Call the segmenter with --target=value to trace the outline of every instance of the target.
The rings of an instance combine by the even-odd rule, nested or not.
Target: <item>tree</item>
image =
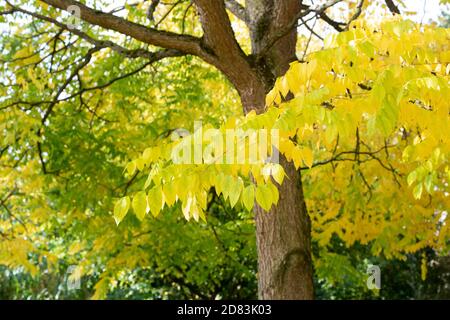
[[[84,88],[82,71],[90,62],[102,57],[102,50],[107,48],[128,58],[143,58],[150,64],[168,58],[189,55],[196,56],[221,71],[238,92],[246,116],[242,123],[249,128],[276,128],[281,130],[280,165],[239,166],[233,167],[175,166],[168,155],[175,144],[166,139],[159,145],[149,148],[127,165],[130,186],[140,173],[150,171],[149,179],[133,197],[125,196],[116,203],[114,216],[119,224],[132,206],[139,220],[150,210],[156,217],[165,204],[170,206],[180,199],[186,217],[202,218],[210,188],[214,188],[234,205],[240,200],[248,208],[254,208],[257,234],[259,297],[267,299],[311,299],[314,295],[313,288],[311,246],[311,225],[306,206],[301,172],[315,167],[330,164],[325,170],[308,172],[311,217],[320,220],[322,245],[327,246],[327,240],[335,232],[348,242],[377,240],[374,251],[397,255],[408,245],[417,245],[416,240],[403,235],[404,244],[400,250],[382,243],[399,235],[381,227],[380,203],[387,198],[383,188],[403,185],[401,179],[408,172],[408,183],[415,184],[414,197],[420,199],[424,190],[431,194],[435,185],[440,189],[432,207],[441,213],[447,200],[443,195],[448,143],[442,132],[429,134],[434,139],[424,139],[423,131],[419,129],[414,144],[407,138],[415,133],[412,118],[400,118],[396,108],[403,103],[415,105],[429,130],[439,112],[435,128],[444,129],[448,123],[448,112],[438,94],[448,95],[445,52],[446,31],[422,31],[401,20],[386,25],[380,32],[354,22],[368,5],[365,1],[349,2],[354,10],[346,23],[340,22],[329,15],[327,10],[342,1],[327,1],[317,6],[308,6],[299,1],[274,0],[246,1],[245,6],[235,1],[194,0],[200,22],[192,25],[190,34],[185,34],[185,19],[181,19],[181,34],[157,29],[165,16],[151,28],[143,23],[152,19],[160,1],[151,1],[146,18],[140,5],[125,5],[129,20],[71,0],[43,0],[49,7],[34,7],[35,11],[7,2],[3,15],[21,13],[70,33],[92,46],[81,57],[75,55],[69,60],[72,68],[50,101],[28,102],[28,109],[38,105],[42,113],[40,124],[29,124],[32,130],[37,127],[37,137],[29,142],[36,146],[43,172],[50,173],[43,146],[47,137],[45,132],[58,103],[69,98],[83,99]],[[322,51],[303,57],[301,63],[297,62],[297,28],[299,24],[306,26],[311,19],[320,19],[342,33]],[[403,70],[398,64],[400,57],[411,65],[414,61],[404,57],[404,50],[415,57],[416,47],[399,48],[391,42],[387,48],[382,43],[395,34],[401,41],[414,32],[417,36],[412,43],[417,46],[429,39],[436,40],[436,48],[427,47],[422,56],[417,52],[418,59],[427,67]],[[116,43],[116,36],[98,40],[94,32],[70,27],[56,19],[57,9],[69,11],[79,9],[80,18],[88,24],[127,36],[123,44]],[[235,36],[227,9],[248,28],[251,49],[249,53]],[[357,183],[345,189],[351,206],[343,206],[340,197],[325,199],[337,188],[343,188],[349,170]],[[28,46],[14,54],[14,59],[24,64],[38,64],[41,58]],[[190,2],[178,1],[167,12],[180,8],[178,16],[186,17],[192,6]],[[389,180],[373,168],[361,168],[365,162],[377,163],[393,176]],[[362,102],[373,107],[347,114],[340,109]],[[403,143],[389,144],[395,130],[401,128],[404,136]],[[326,223],[340,215],[344,211],[361,218],[353,220],[346,215],[336,224]],[[27,75],[38,91],[42,83],[31,70]],[[433,76],[425,77],[429,63],[441,65],[440,70],[432,70]],[[400,12],[394,1],[385,1],[388,8],[396,15]],[[423,231],[434,221],[417,221],[418,230]],[[360,212],[373,206],[374,219],[365,217]],[[63,49],[57,46],[59,34],[50,41],[55,46],[50,56]],[[406,163],[390,163],[392,155],[398,160],[402,152]],[[67,97],[67,88],[77,83],[79,89]],[[27,101],[17,100],[4,107],[27,105]],[[227,121],[227,126],[245,128],[239,121]],[[350,162],[335,173],[336,162]],[[365,222],[362,235],[357,232],[358,223]],[[429,234],[419,246],[431,245]],[[398,204],[403,211],[411,203],[407,201]],[[403,95],[396,100],[392,97],[399,89]],[[412,168],[418,161],[426,161],[426,165]],[[251,172],[252,179],[243,181],[242,177]],[[163,48],[159,51],[148,51],[149,46]],[[419,220],[429,215],[428,211],[417,216]],[[369,71],[358,74],[355,66]],[[319,188],[324,181],[328,181],[327,189]],[[375,115],[367,119],[363,111]],[[354,50],[353,40],[360,40]],[[338,181],[330,187],[329,179]],[[424,212],[425,203],[417,212]],[[308,50],[309,40],[303,49]],[[378,226],[372,229],[375,219]],[[443,242],[446,233],[441,231]],[[15,135],[9,139],[14,144]],[[365,195],[367,204],[361,202]]]

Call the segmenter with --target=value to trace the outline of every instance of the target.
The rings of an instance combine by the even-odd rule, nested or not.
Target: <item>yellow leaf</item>
[[[264,210],[269,211],[272,205],[273,201],[271,190],[267,185],[258,185],[256,191],[256,199],[259,204]]]
[[[132,204],[133,209],[137,218],[141,221],[143,220],[148,211],[147,200],[147,196],[145,192],[141,191],[136,194],[133,199]]]
[[[154,217],[157,217],[163,207],[164,203],[164,199],[162,191],[161,186],[156,186],[153,188],[148,192],[147,201],[151,212]]]
[[[243,190],[242,197],[242,201],[245,207],[248,211],[251,211],[253,209],[255,197],[255,192],[254,187],[253,185],[249,185]]]
[[[130,162],[129,162],[126,167],[126,170],[130,176],[134,174],[136,170],[136,162],[134,161]]]
[[[143,158],[139,158],[135,160],[136,166],[139,171],[142,171],[143,170],[145,166],[145,162]]]
[[[163,188],[163,191],[165,202],[169,207],[173,205],[175,202],[177,198],[176,192],[175,190],[175,186],[173,182],[168,182],[170,183],[165,184]]]
[[[119,225],[126,215],[127,214],[130,207],[130,197],[126,196],[117,201],[117,202],[114,209],[114,218],[117,225]]]
[[[275,164],[272,166],[271,173],[274,179],[277,183],[281,185],[283,182],[285,176],[285,172],[282,166],[278,164]]]
[[[238,179],[233,182],[233,185],[229,193],[229,198],[231,206],[232,207],[234,207],[238,201],[242,190],[243,188],[243,183],[242,179],[238,177]]]
[[[311,149],[307,147],[305,147],[301,150],[303,162],[306,163],[304,164],[310,168],[312,168],[313,164],[313,153]]]

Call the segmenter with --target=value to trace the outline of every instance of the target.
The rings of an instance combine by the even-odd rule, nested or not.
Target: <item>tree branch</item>
[[[80,71],[86,66],[88,65],[92,58],[94,52],[100,51],[98,50],[100,49],[95,47],[90,49],[86,55],[81,63],[75,67],[75,68],[70,75],[63,84],[58,90],[54,99],[46,111],[41,121],[41,122],[44,126],[46,121],[47,120],[51,113],[55,105],[58,103],[59,97],[70,83],[71,83],[72,80],[78,73]]]
[[[131,58],[135,58],[139,57],[146,58],[152,60],[155,54],[144,49],[135,49],[131,50],[117,44],[111,41],[107,40],[101,40],[93,38],[87,34],[79,30],[69,28],[69,26],[49,17],[17,7],[13,6],[11,13],[16,12],[21,12],[41,20],[46,21],[55,25],[62,29],[70,32],[98,48],[109,48],[114,51],[126,57]],[[171,50],[170,52],[174,53],[176,50]],[[178,53],[181,55],[181,52]]]
[[[209,50],[210,57],[206,61],[214,66],[224,73],[237,89],[240,90],[253,83],[258,83],[260,80],[256,75],[249,62],[246,55],[243,51],[236,39],[226,9],[224,0],[193,0],[199,13],[204,35],[204,40],[205,50]]]
[[[93,9],[77,1],[71,0],[40,0],[43,2],[56,8],[67,11],[70,6],[76,6],[80,9],[81,19],[91,24],[99,26],[106,29],[112,30],[131,37],[142,42],[167,49],[173,49],[181,51],[185,53],[204,57],[208,54],[203,50],[201,43],[201,39],[190,35],[182,35],[175,33],[166,31],[162,31],[147,27],[101,11]]]
[[[295,15],[293,19],[282,28],[281,28],[267,40],[264,46],[258,54],[259,56],[263,56],[274,46],[277,41],[285,36],[290,32],[297,26],[298,20],[310,14],[311,13],[315,13],[316,16],[320,16],[323,13],[329,8],[342,1],[343,0],[329,0],[322,5],[315,8],[308,8],[304,11],[300,11],[297,15]]]
[[[401,13],[398,7],[393,1],[394,0],[385,0],[385,2],[390,11],[394,14],[399,14]]]
[[[204,40],[207,46],[213,50],[214,54],[218,57],[230,56],[231,55],[235,56],[237,55],[242,57],[245,56],[240,47],[235,37],[225,6],[224,0],[194,0],[199,12],[201,22],[204,33]]]
[[[247,24],[249,24],[249,18],[248,13],[245,7],[244,7],[239,3],[235,0],[225,0],[225,4],[226,8],[227,9],[235,16]]]
[[[79,91],[71,95],[59,100],[60,101],[66,101],[78,96],[82,95],[83,93],[95,90],[100,90],[105,88],[120,80],[130,77],[138,73],[143,70],[148,66],[156,62],[165,58],[172,57],[176,57],[183,56],[183,53],[176,50],[161,50],[152,54],[151,58],[144,64],[138,68],[130,72],[117,77],[110,80],[103,84],[92,87],[83,88]]]
[[[340,32],[344,31],[344,27],[346,24],[342,22],[336,21],[332,19],[324,12],[320,12],[319,15],[320,18],[335,29],[336,31]]]
[[[364,0],[359,0],[358,4],[357,4],[355,12],[351,18],[349,20],[345,29],[348,30],[349,27],[351,23],[360,17],[362,13],[362,9],[364,4]]]

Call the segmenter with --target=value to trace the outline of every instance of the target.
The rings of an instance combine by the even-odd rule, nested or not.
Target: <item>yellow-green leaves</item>
[[[132,206],[136,216],[141,221],[143,220],[148,211],[147,198],[145,191],[139,191],[134,197],[132,202]]]
[[[148,193],[147,200],[148,198],[148,204],[151,212],[154,217],[157,217],[162,209],[164,204],[164,197],[163,195],[161,186],[155,186],[155,187],[151,189]]]
[[[275,204],[276,205],[279,199],[279,195],[277,187],[271,183],[269,183],[265,185],[258,185],[257,189],[256,190],[256,199],[258,203],[264,210],[269,211],[273,204]]]
[[[229,189],[228,190],[224,190],[224,194],[226,192],[229,198],[230,203],[232,208],[233,207],[234,207],[238,201],[240,197],[243,187],[243,183],[242,179],[239,177],[236,179],[232,179],[232,183],[229,185]]]
[[[253,209],[255,198],[255,190],[254,185],[249,185],[243,190],[242,195],[242,201],[246,209],[249,211]]]
[[[268,180],[271,175],[275,181],[279,184],[281,185],[283,182],[285,175],[285,173],[283,167],[279,164],[270,163],[266,165],[265,165],[262,171],[265,181],[269,181]]]
[[[417,179],[417,171],[413,171],[408,175],[407,180],[408,186],[411,186]]]
[[[129,162],[126,167],[126,170],[129,176],[133,175],[135,172],[137,168],[136,163],[135,161],[131,161],[133,162]]]
[[[423,185],[424,184],[420,183],[414,188],[413,193],[415,199],[420,199],[422,195],[423,189]]]
[[[128,212],[130,207],[130,197],[126,196],[117,201],[115,205],[114,212],[114,218],[117,225],[122,221]]]
[[[139,158],[135,160],[136,166],[136,168],[140,171],[142,171],[143,170],[145,166],[145,162],[143,158]]]
[[[412,165],[409,169],[415,171],[408,176],[407,182],[416,199],[420,199],[423,192],[432,193],[439,181],[435,170],[446,164],[450,150],[450,142],[447,131],[450,124],[448,99],[442,98],[450,96],[448,42],[450,30],[430,26],[420,26],[409,21],[396,18],[386,20],[377,25],[372,25],[362,20],[354,22],[349,31],[334,35],[325,42],[325,49],[307,55],[304,63],[294,62],[284,77],[277,80],[274,88],[268,96],[267,103],[283,111],[275,124],[278,129],[294,131],[297,142],[291,134],[281,142],[281,152],[294,163],[296,168],[313,167],[315,161],[329,163],[330,157],[341,152],[338,161],[359,161],[360,156],[342,156],[358,152],[373,153],[374,149],[381,150],[388,139],[403,149],[403,164],[414,163],[422,169],[416,171]],[[285,96],[288,91],[295,97],[287,102],[281,102],[280,96]],[[371,154],[370,161],[379,159],[379,155]],[[367,141],[377,142],[372,146],[367,147]],[[437,150],[441,154],[436,157],[432,154]],[[429,168],[425,167],[426,162],[433,165]],[[385,155],[390,158],[388,148]]]
[[[175,187],[175,183],[172,181],[167,183],[163,185],[163,191],[165,202],[168,206],[172,206],[175,202],[177,198],[177,195]]]
[[[295,165],[297,169],[298,168],[302,166],[302,163],[308,167],[310,168],[313,166],[313,162],[314,158],[313,153],[311,149],[307,147],[303,147],[295,146],[292,151],[292,157]]]
[[[216,189],[217,194],[223,194],[224,199],[229,199],[231,206],[234,207],[238,201],[241,195],[244,185],[242,178],[238,177],[235,177],[228,175],[221,174],[216,177],[214,177],[213,182]]]
[[[204,221],[205,219],[203,213],[199,207],[198,204],[196,197],[192,196],[189,196],[185,202],[182,207],[182,211],[186,220],[188,220],[188,221],[193,217],[195,221],[199,221],[200,216]]]
[[[15,65],[20,66],[28,65],[36,63],[40,61],[41,59],[39,55],[39,51],[36,52],[34,48],[30,46],[25,46],[25,47],[16,52],[13,57]]]
[[[311,149],[306,147],[303,147],[301,151],[301,156],[303,161],[307,167],[311,168],[313,165],[313,153]]]
[[[373,243],[373,253],[378,254],[398,254],[401,250],[413,252],[426,246],[435,235],[436,213],[448,207],[448,178],[450,174],[448,159],[450,148],[449,129],[449,62],[448,45],[449,31],[427,26],[418,27],[408,23],[386,22],[379,26],[370,26],[357,20],[349,30],[333,37],[323,50],[309,54],[304,63],[294,62],[284,77],[277,80],[274,88],[267,96],[267,110],[263,113],[250,112],[246,117],[229,117],[211,136],[216,137],[228,130],[239,130],[251,133],[232,145],[232,153],[225,149],[229,147],[224,139],[223,148],[205,148],[212,159],[221,158],[223,153],[231,159],[250,158],[250,152],[239,153],[262,138],[252,130],[277,130],[277,143],[267,143],[261,148],[263,156],[251,164],[210,162],[176,163],[171,159],[172,143],[167,139],[148,149],[127,167],[129,176],[138,171],[151,170],[143,190],[151,189],[147,197],[150,210],[154,216],[158,215],[164,205],[171,206],[180,203],[180,213],[188,220],[205,220],[206,204],[213,190],[234,208],[238,202],[247,210],[253,210],[256,205],[267,211],[278,203],[280,195],[277,187],[293,177],[287,177],[283,167],[272,161],[272,150],[276,150],[302,172],[304,189],[313,225],[313,237],[325,247],[335,235],[339,237],[349,246],[358,241],[364,244]],[[190,151],[202,150],[198,143],[189,143]],[[447,239],[440,230],[440,240],[443,245]],[[397,243],[400,237],[403,242],[394,248],[390,243]],[[421,235],[421,243],[417,243],[416,233]],[[283,99],[290,92],[294,99]],[[201,138],[201,132],[197,129],[195,136]]]

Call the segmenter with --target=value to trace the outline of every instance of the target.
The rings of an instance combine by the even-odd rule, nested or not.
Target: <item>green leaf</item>
[[[420,199],[423,191],[423,185],[424,184],[420,183],[414,188],[413,192],[414,198],[418,200]]]
[[[221,179],[222,185],[222,192],[225,199],[229,198],[231,193],[232,193],[235,185],[233,177],[229,176],[225,176],[225,177],[222,181]]]
[[[136,162],[134,161],[130,162],[129,162],[126,167],[126,170],[130,176],[134,174],[136,170]]]
[[[162,208],[163,208],[164,200],[162,191],[161,186],[157,186],[153,188],[148,192],[147,200],[150,210],[153,216],[156,217],[158,216]]]
[[[146,163],[149,163],[151,158],[152,150],[151,148],[148,148],[144,150],[143,154],[143,158]]]
[[[139,158],[135,160],[135,163],[138,170],[141,171],[143,170],[145,166],[145,162],[143,158]]]
[[[170,183],[165,184],[163,190],[164,198],[166,203],[169,207],[173,205],[175,203],[176,199],[176,195],[175,186],[173,182],[168,182]]]
[[[130,207],[130,197],[126,196],[117,201],[114,210],[114,218],[117,225],[121,224],[120,223],[124,218],[128,212]]]
[[[233,186],[230,191],[229,194],[229,198],[231,206],[232,207],[234,207],[238,201],[243,188],[243,182],[241,178],[237,178],[233,183]]]
[[[255,194],[254,185],[249,185],[251,186],[247,186],[243,191],[242,196],[242,201],[245,207],[248,211],[251,211],[253,209],[255,198]]]
[[[414,171],[412,172],[408,175],[407,180],[408,186],[411,186],[417,179],[417,173],[418,172]]]
[[[146,189],[151,185],[153,177],[153,173],[151,172],[150,172],[145,183],[144,188],[145,189]]]
[[[273,201],[271,190],[267,185],[258,185],[256,191],[256,199],[259,204],[264,210],[269,211],[272,205]]]
[[[425,183],[424,181],[425,187],[427,192],[430,193],[432,192],[433,184],[433,176],[434,175],[430,174],[425,178]]]
[[[143,220],[148,211],[147,200],[147,196],[145,192],[141,191],[136,194],[133,199],[132,204],[133,209],[137,218],[141,221]]]
[[[271,172],[274,179],[277,183],[281,185],[283,182],[285,176],[285,172],[282,166],[278,164],[275,164],[272,169]]]

